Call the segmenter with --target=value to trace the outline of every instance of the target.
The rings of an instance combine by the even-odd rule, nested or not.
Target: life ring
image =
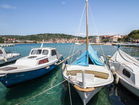
[[[116,73],[115,75],[115,84],[118,84],[119,80],[119,77]]]

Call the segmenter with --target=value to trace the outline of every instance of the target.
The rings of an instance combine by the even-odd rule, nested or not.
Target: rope
[[[91,13],[91,15],[95,28],[97,35],[98,37],[98,33],[96,25],[93,17],[92,12],[90,8],[90,4],[89,7],[89,9]],[[104,53],[104,52],[101,44],[100,44],[102,51],[103,55]]]
[[[38,96],[42,94],[55,87],[65,82],[66,80],[63,81],[50,88],[34,96],[24,101],[17,104],[15,105],[19,105],[25,102]]]
[[[79,33],[82,21],[83,16],[85,9],[86,5],[85,3],[84,8],[82,14],[80,21],[79,27],[77,33],[78,35]]]
[[[68,56],[70,56],[71,51],[74,44],[72,44],[70,51]]]
[[[112,59],[98,51],[100,54],[104,56],[108,59],[114,62]]]
[[[68,81],[69,92],[70,100],[70,104],[72,105],[72,101],[70,88],[70,83]]]
[[[74,43],[73,54],[74,54],[75,49],[75,45]],[[72,57],[70,60],[70,65],[72,61]]]

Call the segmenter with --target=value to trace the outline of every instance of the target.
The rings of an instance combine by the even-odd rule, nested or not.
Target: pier
[[[124,44],[116,43],[111,44],[114,46],[117,46],[118,44],[125,47],[139,47],[139,44],[138,43],[134,43]]]
[[[10,44],[0,44],[0,47],[5,47],[14,46],[16,45],[12,43]]]

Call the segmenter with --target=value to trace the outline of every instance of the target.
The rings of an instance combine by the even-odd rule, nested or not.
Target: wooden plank
[[[104,79],[108,79],[109,75],[108,73],[99,72],[97,71],[85,70],[85,73],[90,74],[94,74],[94,76],[100,78]],[[82,73],[82,70],[70,70],[72,71],[66,71],[68,72],[65,74],[70,75],[76,76],[78,72],[79,73]]]

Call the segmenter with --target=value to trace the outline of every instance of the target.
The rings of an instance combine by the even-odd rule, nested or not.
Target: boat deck
[[[16,67],[5,67],[1,69],[0,70],[1,71],[5,71],[14,70],[18,68]]]
[[[85,73],[88,74],[94,74],[94,76],[100,78],[104,79],[108,79],[109,75],[108,73],[104,73],[102,72],[89,70],[85,70]],[[68,72],[65,74],[69,75],[76,76],[78,72],[79,73],[82,73],[82,70],[74,70],[70,71],[66,71]]]

